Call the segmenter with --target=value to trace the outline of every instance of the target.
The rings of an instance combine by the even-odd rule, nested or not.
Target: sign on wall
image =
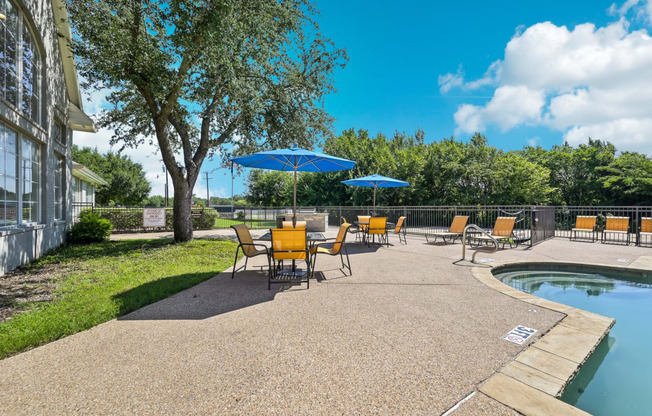
[[[165,227],[166,221],[165,208],[143,208],[143,227]]]

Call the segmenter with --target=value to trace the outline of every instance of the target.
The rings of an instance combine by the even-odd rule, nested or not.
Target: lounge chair
[[[279,283],[281,284],[296,283],[300,284],[306,282],[309,289],[310,265],[310,257],[307,242],[307,234],[305,229],[284,228],[280,229],[270,229],[272,244],[270,256],[274,263],[272,272],[268,276],[268,290],[271,289],[271,284]],[[295,267],[296,260],[302,260],[306,262],[307,266],[307,270],[305,274],[305,281]],[[283,260],[292,260],[292,268],[283,268]]]
[[[333,256],[339,255],[342,263],[342,269],[348,269],[350,275],[352,274],[350,262],[347,249],[346,248],[346,237],[351,224],[345,222],[341,225],[336,238],[327,240],[336,240],[331,242],[326,242],[317,244],[310,248],[312,270],[311,275],[314,275],[317,254],[321,253]],[[343,253],[346,255],[347,261],[345,265]],[[329,245],[332,247],[324,247],[324,245]]]
[[[268,258],[269,271],[271,274],[271,265],[269,257],[269,251],[267,246],[263,244],[258,244],[254,243],[248,227],[244,224],[239,224],[230,226],[235,230],[239,243],[236,251],[234,264],[231,278],[234,278],[235,272],[237,271],[235,267],[237,263],[239,250],[242,249],[245,259],[245,263],[242,269],[246,270],[248,258],[254,257],[265,254]]]
[[[407,245],[406,232],[405,223],[406,217],[404,216],[400,216],[396,224],[396,226],[394,230],[394,233],[398,235],[400,244],[402,242],[406,243]]]
[[[296,227],[293,227],[293,221],[283,221],[282,224],[282,228],[291,228],[302,229],[306,229],[306,226],[307,222],[305,221],[296,221]]]
[[[595,241],[596,233],[596,226],[597,216],[577,216],[576,221],[575,227],[571,231],[570,241],[574,238],[577,239],[577,232],[586,233],[591,233],[591,239],[593,243]]]
[[[606,224],[601,236],[601,243],[611,240],[617,242],[623,242],[623,235],[625,238],[626,245],[630,245],[629,221],[629,217],[610,217],[612,216],[606,218]]]
[[[446,239],[448,237],[450,238],[449,242],[454,242],[456,238],[462,239],[464,229],[468,221],[469,216],[455,216],[448,231],[443,233],[437,233],[433,234],[434,238],[432,241],[433,242],[436,242],[437,238],[441,237],[445,244],[447,244]],[[426,234],[426,238],[427,242],[431,242],[428,237],[428,234]]]
[[[513,229],[516,221],[516,217],[497,217],[494,227],[490,235],[500,243],[502,243],[502,248],[504,249],[506,243],[510,243],[510,248],[518,247],[518,240],[515,240],[513,236]],[[472,238],[477,244],[490,242],[492,240],[489,236],[481,235]]]
[[[375,236],[378,235],[380,244],[384,241],[388,247],[389,245],[387,230],[387,217],[371,217],[369,220],[369,224],[365,231],[366,238],[368,247],[370,244],[370,237],[375,241]]]
[[[648,217],[644,217],[642,218],[641,219],[641,224],[639,228],[638,243],[639,247],[642,243],[642,237],[649,237],[651,242],[652,240],[652,218]]]

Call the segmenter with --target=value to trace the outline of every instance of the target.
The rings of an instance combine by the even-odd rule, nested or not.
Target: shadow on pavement
[[[249,271],[236,273],[236,277],[231,280],[231,272],[223,273],[186,290],[118,318],[118,320],[200,320],[273,300],[277,293],[288,290],[305,290],[307,285],[272,285],[271,290],[267,290],[267,271]],[[128,304],[131,298],[145,296],[151,291],[156,291],[157,282],[150,282],[117,295],[116,299],[121,300],[123,304]],[[168,279],[182,279],[188,275],[179,275]]]

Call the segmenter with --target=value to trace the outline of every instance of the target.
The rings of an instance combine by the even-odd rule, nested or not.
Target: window
[[[31,224],[40,222],[41,192],[41,154],[40,145],[22,136],[4,124],[0,123],[0,226],[10,226],[20,224]]]
[[[23,223],[39,223],[40,189],[40,152],[39,145],[24,137],[22,138],[21,155],[20,159],[21,163],[22,199],[22,217]]]
[[[58,155],[56,155],[55,177],[54,184],[55,197],[54,201],[55,211],[55,219],[59,220],[64,219],[63,214],[63,188],[64,166],[64,158]]]
[[[17,168],[17,133],[0,124],[0,226],[16,225],[18,221],[18,196],[17,191],[18,187]]]
[[[55,140],[62,144],[66,144],[66,138],[67,134],[65,125],[56,120],[53,126],[53,136]]]
[[[15,5],[10,0],[0,0],[0,13],[6,16],[5,20],[0,19],[0,98],[2,98],[22,112],[26,117],[40,124],[41,73],[41,58],[33,36],[26,21]]]

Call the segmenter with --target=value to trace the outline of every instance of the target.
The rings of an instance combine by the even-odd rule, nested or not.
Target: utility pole
[[[232,161],[231,164],[231,218],[233,218],[234,214],[234,202],[233,189],[234,175],[234,170],[233,172],[234,165]]]
[[[210,172],[204,172],[206,176],[206,185],[207,199],[206,205],[208,208],[210,203],[209,190],[209,179],[213,179],[208,177],[209,173]]]
[[[165,207],[168,207],[169,203],[169,193],[168,178],[168,174],[165,165],[163,165],[163,172],[165,175],[166,180],[165,187]]]

